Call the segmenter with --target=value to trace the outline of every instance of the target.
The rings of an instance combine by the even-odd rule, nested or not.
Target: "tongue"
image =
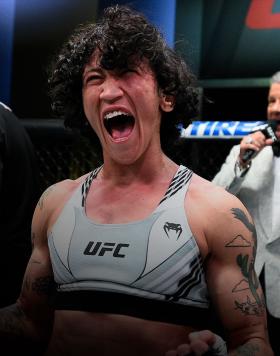
[[[129,124],[125,124],[127,125],[119,125],[114,127],[111,131],[111,135],[114,139],[118,139],[125,138],[129,136],[133,128],[133,125]]]

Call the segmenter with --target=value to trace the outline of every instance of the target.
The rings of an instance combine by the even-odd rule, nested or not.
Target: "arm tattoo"
[[[250,223],[250,222],[245,214],[241,209],[237,208],[232,208],[231,210],[234,216],[243,223],[252,234],[252,235],[254,242],[255,246],[253,247],[256,248],[257,241],[257,237],[255,228],[254,224]]]
[[[251,242],[247,240],[241,235],[237,235],[234,239],[225,245],[227,247],[251,247]]]
[[[54,185],[51,186],[45,190],[45,191],[41,196],[38,202],[38,205],[41,210],[43,209],[44,201],[45,199],[50,193],[54,188]]]
[[[254,356],[258,354],[260,350],[259,346],[255,344],[250,343],[241,346],[236,349],[236,355],[245,356]]]
[[[13,335],[22,336],[24,335],[24,328],[25,330],[24,324],[26,320],[25,313],[24,315],[23,311],[15,304],[9,306],[2,309],[1,310],[0,326],[0,330]]]
[[[28,292],[30,291],[34,292],[39,295],[43,295],[47,296],[51,295],[55,288],[55,283],[52,277],[50,276],[42,277],[38,278],[33,281],[27,276],[25,276],[23,283],[23,289]]]
[[[51,295],[55,287],[55,283],[52,277],[50,276],[45,276],[47,277],[42,277],[38,278],[34,281],[32,283],[31,287],[33,292],[35,292],[39,295],[44,295],[48,296]]]
[[[253,257],[249,260],[249,254],[239,254],[236,259],[237,264],[241,271],[243,278],[232,290],[233,293],[237,293],[242,291],[247,290],[251,292],[252,296],[247,295],[247,300],[242,302],[235,301],[236,309],[239,309],[243,314],[248,315],[262,315],[265,307],[264,299],[262,295],[260,296],[257,291],[259,287],[259,281],[254,269],[254,264],[256,253],[257,238],[255,229],[254,224],[251,223],[245,214],[242,210],[237,208],[230,209],[231,210],[235,218],[241,221],[250,232],[251,232],[253,240],[253,247],[250,242],[241,235],[237,235],[233,240],[226,244],[226,247],[243,247],[247,248],[252,247]]]

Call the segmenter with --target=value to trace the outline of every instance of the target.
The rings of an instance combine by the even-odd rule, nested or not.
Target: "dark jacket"
[[[33,147],[28,135],[19,119],[9,110],[0,104],[0,277],[1,281],[0,296],[0,306],[8,305],[15,301],[20,291],[23,274],[31,252],[31,225],[32,217],[39,194],[39,178],[35,154]]]

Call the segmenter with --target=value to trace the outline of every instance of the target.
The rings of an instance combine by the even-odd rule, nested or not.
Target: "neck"
[[[169,159],[166,155],[163,154],[155,159],[157,160],[151,159],[147,160],[141,159],[136,162],[132,164],[126,165],[120,164],[114,161],[108,161],[104,160],[104,165],[101,172],[101,178],[105,180],[110,180],[114,184],[120,185],[125,184],[130,184],[137,181],[142,181],[143,183],[147,183],[158,180],[163,181],[167,179],[168,180],[174,175],[178,167],[173,161]]]

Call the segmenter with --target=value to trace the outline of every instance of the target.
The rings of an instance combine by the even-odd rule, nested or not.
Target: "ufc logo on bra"
[[[122,248],[129,247],[129,244],[120,243],[102,242],[98,242],[90,241],[84,251],[84,255],[91,255],[104,256],[105,253],[111,252],[114,258],[115,257],[120,258],[124,258],[126,254],[121,254],[120,251]]]

